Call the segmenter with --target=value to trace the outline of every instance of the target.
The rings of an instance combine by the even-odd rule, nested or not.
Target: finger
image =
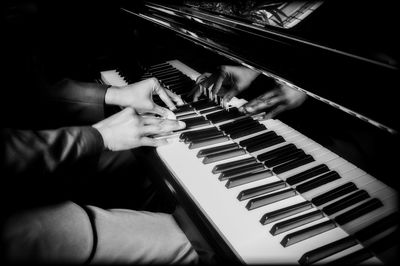
[[[168,96],[179,106],[184,104],[184,103],[181,97],[176,94],[173,92],[167,89],[165,90]]]
[[[169,109],[174,110],[176,109],[175,105],[172,101],[171,99],[166,92],[165,89],[158,84],[157,84],[155,89],[154,90],[159,96],[163,102],[167,105]]]
[[[225,79],[226,75],[222,72],[217,78],[215,82],[211,92],[212,96],[212,99],[216,99],[215,98],[218,94],[218,93],[220,90]]]
[[[145,136],[157,134],[160,132],[161,132],[161,125],[159,124],[152,124],[150,125],[142,126],[140,129],[140,134],[143,136]]]
[[[196,84],[202,83],[202,82],[211,76],[211,73],[207,72],[206,72],[202,74],[196,78]]]
[[[154,104],[154,106],[152,110],[149,111],[157,114],[165,118],[170,119],[176,119],[176,115],[170,110],[166,108],[160,106],[156,104]]]
[[[193,96],[193,101],[198,101],[199,97],[203,94],[204,94],[204,93],[201,87],[200,87],[196,88],[196,89]]]
[[[160,126],[161,127],[160,132],[161,133],[169,132],[183,129],[187,126],[186,125],[183,121],[173,120],[165,119],[161,121]]]
[[[162,128],[159,129],[162,131],[168,131],[168,129],[172,129],[169,131],[180,129],[182,129],[186,127],[186,125],[183,121],[175,120],[165,119],[154,117],[143,117],[142,120],[142,124],[146,126],[147,125],[158,125]]]
[[[223,100],[226,104],[227,103],[234,97],[239,93],[239,91],[236,84],[234,84],[232,88],[228,91],[226,93],[223,98]]]
[[[142,137],[140,140],[142,146],[147,146],[156,147],[161,146],[169,143],[168,142],[166,139],[155,139],[147,137]]]

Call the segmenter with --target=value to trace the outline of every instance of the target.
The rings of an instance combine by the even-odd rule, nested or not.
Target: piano
[[[278,14],[290,11],[285,20],[260,18],[256,21],[229,11],[229,2],[202,4],[198,1],[159,1],[132,4],[124,3],[120,9],[121,27],[126,27],[128,40],[147,52],[134,55],[139,63],[133,64],[130,56],[124,56],[128,51],[118,51],[113,68],[105,69],[101,72],[101,82],[113,85],[126,85],[138,79],[157,78],[164,87],[180,95],[187,102],[174,111],[178,119],[186,122],[188,128],[164,137],[169,140],[169,145],[147,150],[150,163],[158,162],[156,167],[152,166],[157,182],[177,204],[176,218],[202,256],[206,248],[212,250],[212,258],[203,257],[204,262],[231,262],[245,264],[390,264],[397,260],[398,204],[398,188],[396,183],[399,141],[394,92],[399,75],[397,62],[390,56],[390,50],[371,50],[367,47],[358,47],[357,38],[346,32],[331,32],[333,25],[317,25],[335,17],[338,31],[349,22],[345,11],[340,18],[337,12],[346,9],[357,12],[352,14],[353,23],[366,8],[357,2],[348,6],[330,1],[297,1],[297,9],[290,5],[291,1],[268,5],[251,6],[256,14]],[[307,94],[308,98],[302,106],[271,119],[262,120],[262,114],[248,115],[238,112],[238,108],[266,88],[264,83],[259,84],[234,98],[226,107],[204,95],[198,102],[192,102],[190,93],[198,76],[206,70],[221,64],[241,65],[261,72],[263,78],[284,83]],[[331,40],[342,35],[351,42],[347,47],[345,40]],[[375,40],[373,49],[385,47],[377,45]],[[384,41],[382,32],[376,37]],[[162,106],[162,101],[155,97],[156,102]]]

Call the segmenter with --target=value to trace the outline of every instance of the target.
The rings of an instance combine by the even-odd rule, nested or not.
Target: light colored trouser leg
[[[79,206],[71,202],[66,202],[61,204],[45,207],[23,212],[10,218],[5,225],[1,233],[2,239],[6,246],[5,254],[7,259],[11,262],[22,262],[45,263],[57,262],[68,263],[84,263],[88,258],[93,246],[93,233],[89,218],[86,212]]]
[[[170,264],[175,263],[179,264],[198,263],[198,257],[192,246],[171,215],[162,213],[154,213],[121,209],[105,210],[90,206],[89,207],[94,214],[98,240],[97,248],[92,263],[124,263],[147,264]]]

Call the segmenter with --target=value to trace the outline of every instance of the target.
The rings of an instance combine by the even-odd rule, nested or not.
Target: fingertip
[[[166,117],[167,119],[176,120],[176,116],[173,112],[168,110],[168,112],[166,112]]]
[[[252,107],[245,107],[246,111],[249,112],[253,112],[256,110]]]
[[[186,123],[182,121],[178,121],[178,124],[181,129],[185,128],[186,127]]]

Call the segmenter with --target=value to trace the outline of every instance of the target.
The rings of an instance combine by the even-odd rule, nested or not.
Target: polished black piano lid
[[[238,63],[261,71],[266,75],[280,79],[307,93],[312,97],[382,129],[393,133],[400,129],[398,120],[395,115],[399,111],[396,94],[399,73],[397,52],[398,42],[395,37],[396,16],[389,3],[379,4],[360,1],[324,1],[307,16],[294,26],[288,27],[256,23],[247,17],[218,13],[216,9],[212,10],[184,1],[159,1],[155,2],[146,2],[142,9],[122,8],[124,12],[135,15],[156,25],[170,30],[179,36]]]

